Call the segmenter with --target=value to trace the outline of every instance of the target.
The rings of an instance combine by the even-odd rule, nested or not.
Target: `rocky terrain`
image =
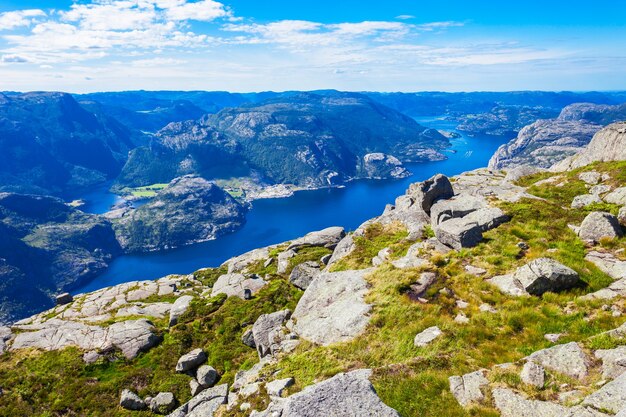
[[[196,176],[185,176],[173,180],[167,187],[147,203],[138,208],[126,207],[110,212],[106,216],[112,220],[117,238],[124,250],[131,252],[168,249],[214,239],[219,236],[235,231],[245,222],[246,208],[215,184]]]
[[[475,416],[621,416],[626,410],[625,360],[626,266],[625,209],[626,161],[598,162],[568,171],[531,173],[522,168],[503,172],[481,169],[450,178],[440,175],[413,185],[378,217],[367,221],[350,234],[335,226],[294,240],[248,252],[225,262],[222,266],[153,281],[132,282],[74,297],[58,307],[0,329],[1,415],[72,414],[142,416],[157,414],[173,416]],[[626,143],[626,134],[596,136],[612,143]],[[595,195],[598,199],[582,205],[576,203],[583,195]],[[596,154],[597,161],[607,161],[609,156]],[[619,132],[619,124],[606,128]]]
[[[539,120],[523,128],[515,139],[500,147],[490,160],[489,167],[493,169],[501,169],[524,165],[532,166],[538,168],[548,168],[560,161],[575,154],[587,146],[596,132],[609,123],[626,119],[626,105],[597,105],[585,103],[571,105],[563,109],[558,117],[554,119]]]
[[[510,106],[497,106],[483,113],[463,115],[458,118],[459,124],[456,129],[472,135],[516,136],[521,129],[525,126],[535,122],[539,119],[548,119],[558,116],[558,110],[550,108],[521,106]]]

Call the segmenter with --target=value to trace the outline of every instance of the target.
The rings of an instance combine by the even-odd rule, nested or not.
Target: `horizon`
[[[75,94],[122,91],[220,91],[237,92],[338,90],[342,91],[411,92],[617,91],[626,90],[626,22],[620,17],[626,14],[626,4],[614,4],[606,0],[593,3],[554,1],[549,4],[534,0],[519,5],[509,4],[496,7],[484,0],[469,4],[456,0],[441,4],[410,3],[400,0],[390,0],[383,6],[375,2],[350,0],[337,4],[328,0],[299,2],[232,0],[52,0],[5,1],[0,7],[0,91],[71,91]]]

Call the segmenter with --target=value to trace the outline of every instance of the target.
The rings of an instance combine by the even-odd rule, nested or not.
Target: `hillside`
[[[0,378],[3,382],[2,415],[70,414],[104,416],[149,416],[154,412],[174,416],[310,416],[329,415],[352,416],[614,416],[626,409],[625,357],[626,332],[624,328],[626,264],[625,211],[626,161],[600,162],[560,173],[543,172],[525,177],[513,169],[508,174],[481,169],[449,179],[442,175],[414,184],[378,217],[370,220],[349,234],[340,228],[328,228],[282,244],[261,248],[231,259],[218,268],[203,269],[187,276],[171,276],[155,281],[133,282],[78,296],[75,300],[0,330],[0,348],[8,351],[0,357]],[[579,205],[579,195],[596,195],[597,200]]]

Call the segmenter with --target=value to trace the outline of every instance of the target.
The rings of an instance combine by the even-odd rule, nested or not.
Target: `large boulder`
[[[352,253],[356,247],[352,234],[345,236],[337,245],[334,250],[330,259],[328,260],[327,267],[328,268],[340,260],[346,257]]]
[[[228,399],[228,384],[223,384],[202,391],[188,402],[184,404],[172,412],[168,417],[205,417],[214,416],[220,406],[227,403]]]
[[[120,406],[128,410],[134,411],[138,411],[146,409],[147,407],[146,403],[135,393],[125,388],[120,395]]]
[[[601,199],[598,195],[594,194],[586,194],[580,195],[575,197],[571,204],[571,208],[578,209],[586,207],[592,204],[602,203]]]
[[[534,362],[543,367],[577,379],[582,379],[587,376],[590,363],[589,359],[580,346],[574,341],[569,343],[555,346],[535,352],[528,357],[528,361]]]
[[[369,314],[371,307],[364,299],[368,287],[364,277],[373,271],[370,269],[319,274],[314,280],[313,280],[302,296],[293,314],[295,320],[294,331],[303,338],[318,344],[325,345],[349,340],[355,337],[363,331],[369,321]]]
[[[450,389],[454,397],[464,408],[472,403],[481,402],[484,398],[483,389],[488,386],[489,382],[485,376],[484,371],[480,370],[461,376],[453,376],[449,378]]]
[[[260,358],[274,354],[278,349],[283,338],[282,326],[291,317],[291,310],[283,310],[268,314],[264,314],[259,317],[254,324],[252,329],[255,345]]]
[[[430,214],[431,220],[431,226],[434,227],[445,221],[455,218],[460,218],[487,206],[487,204],[484,198],[465,194],[460,194],[449,199],[436,201],[432,206]]]
[[[585,398],[582,404],[591,406],[597,409],[605,410],[609,412],[617,413],[626,408],[626,373],[622,373],[619,377],[603,386],[597,391]]]
[[[152,399],[150,403],[150,407],[151,411],[157,414],[166,414],[170,412],[175,408],[176,404],[176,400],[173,393],[169,392],[160,392]]]
[[[566,159],[552,167],[552,170],[559,171],[566,171],[585,166],[598,161],[615,161],[626,160],[626,122],[610,124],[595,134],[589,145],[575,155]]]
[[[186,372],[191,371],[196,369],[206,361],[207,357],[205,353],[201,348],[197,348],[180,357],[177,363],[176,368],[176,372]]]
[[[454,196],[454,191],[452,185],[447,177],[441,174],[437,174],[429,179],[420,183],[415,183],[410,186],[407,194],[413,198],[425,213],[430,214],[431,208],[436,201],[443,199],[448,199]]]
[[[486,231],[494,228],[507,221],[509,218],[501,209],[493,207],[486,207],[471,212],[463,217],[451,219],[440,223],[433,229],[438,240],[445,245],[458,250],[465,247],[472,247],[477,245],[482,239],[482,233]]]
[[[596,358],[602,360],[602,374],[603,378],[614,379],[626,372],[626,346],[621,345],[613,349],[597,349],[594,354]]]
[[[308,261],[295,266],[292,271],[290,275],[289,280],[292,284],[301,289],[305,291],[315,277],[320,273],[320,267],[318,262],[312,261]]]
[[[246,299],[246,290],[249,290],[252,294],[256,294],[261,288],[265,286],[267,282],[260,278],[253,276],[249,278],[239,273],[231,273],[223,275],[218,278],[213,287],[211,295],[213,297],[220,294],[225,294],[229,297],[236,296],[242,299]]]
[[[215,368],[208,365],[202,365],[197,369],[196,374],[196,380],[201,387],[206,388],[212,387],[216,383],[219,378],[219,376]]]
[[[179,317],[185,313],[189,307],[193,297],[189,295],[185,295],[178,298],[173,304],[170,311],[169,322],[169,326],[174,326],[178,321]]]
[[[604,200],[608,203],[624,206],[626,205],[626,187],[622,187],[614,190],[605,196],[604,195]]]
[[[575,271],[565,266],[550,258],[539,258],[517,269],[514,273],[495,277],[487,281],[500,288],[501,291],[510,295],[517,296],[530,294],[539,296],[546,292],[556,292],[572,288],[579,283],[579,276]]]
[[[302,247],[309,246],[321,246],[333,249],[345,236],[345,232],[343,227],[330,227],[322,230],[309,233],[303,237],[293,241],[289,244],[288,249],[296,250]]]
[[[593,212],[588,214],[581,224],[580,229],[578,233],[580,238],[585,241],[598,242],[603,238],[610,239],[621,237],[623,234],[618,219],[610,213],[602,212]]]

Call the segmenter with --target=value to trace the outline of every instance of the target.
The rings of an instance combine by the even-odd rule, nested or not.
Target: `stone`
[[[579,174],[578,177],[579,179],[589,185],[595,185],[601,182],[602,179],[601,174],[595,171],[590,171],[588,172],[584,172]]]
[[[566,344],[558,345],[545,349],[536,352],[527,357],[526,359],[553,371],[569,376],[573,378],[582,379],[587,376],[589,367],[589,360],[584,352],[576,342],[571,342]]]
[[[626,206],[620,208],[617,218],[618,218],[618,220],[622,226],[626,226]]]
[[[585,260],[591,262],[603,272],[610,276],[611,278],[618,280],[626,278],[626,261],[622,261],[616,258],[613,254],[606,252],[591,251],[585,256]]]
[[[199,384],[204,388],[209,388],[215,385],[219,378],[219,376],[215,368],[208,365],[202,365],[197,369],[196,374],[196,379]]]
[[[405,256],[399,259],[395,260],[391,262],[394,267],[399,269],[414,268],[418,268],[423,266],[429,263],[424,259],[419,257],[419,252],[424,246],[422,242],[418,242],[410,246]]]
[[[439,200],[448,199],[454,196],[454,191],[452,185],[447,177],[441,174],[437,174],[429,179],[420,183],[415,183],[410,185],[407,195],[411,196],[418,204],[425,213],[430,214],[432,205]]]
[[[382,265],[385,261],[387,261],[390,255],[391,255],[391,251],[390,248],[382,248],[374,258],[372,258],[372,265],[374,266],[378,266]]]
[[[350,234],[345,237],[338,243],[326,265],[327,265],[327,269],[332,265],[341,259],[342,259],[349,255],[356,247],[354,243],[353,236]]]
[[[245,300],[245,290],[248,289],[254,294],[255,294],[268,283],[260,278],[256,277],[246,278],[243,274],[234,273],[232,274],[226,274],[219,277],[213,287],[211,295],[213,297],[220,294],[226,294],[228,297],[235,296]]]
[[[626,372],[626,346],[619,346],[613,349],[604,349],[596,350],[594,354],[596,358],[602,360],[602,377],[608,379],[614,379]]]
[[[520,375],[522,382],[526,384],[531,385],[538,388],[543,388],[545,381],[545,371],[543,367],[531,361],[527,361],[524,365]]]
[[[243,398],[247,398],[251,396],[256,395],[260,392],[260,384],[259,382],[256,382],[249,384],[242,387],[239,391],[239,395]]]
[[[626,187],[621,187],[614,190],[610,193],[604,196],[604,200],[608,203],[614,204],[622,206],[626,206]]]
[[[592,194],[600,196],[605,194],[611,191],[612,187],[608,185],[600,184],[601,185],[596,185],[592,187],[589,189],[589,193]]]
[[[150,403],[150,408],[153,413],[165,415],[174,410],[176,405],[176,401],[173,393],[169,392],[160,392],[154,397]]]
[[[518,165],[520,166],[515,166],[508,168],[507,167],[505,180],[510,182],[514,182],[524,177],[535,174],[544,170],[531,166],[527,165]]]
[[[609,417],[608,415],[583,407],[574,407],[570,408],[557,404],[545,401],[533,400],[528,400],[508,389],[501,388],[493,389],[493,395],[495,406],[501,413],[501,417]]]
[[[293,331],[301,337],[312,342],[326,346],[333,343],[351,340],[363,331],[368,323],[371,306],[365,302],[364,298],[367,292],[368,285],[364,278],[367,274],[372,273],[371,269],[357,271],[325,272],[317,276],[311,283],[302,296],[293,314],[295,321]]]
[[[454,319],[455,322],[461,324],[466,324],[470,322],[470,320],[465,314],[461,313],[459,313]]]
[[[539,258],[519,268],[512,274],[494,277],[487,281],[499,288],[504,293],[515,296],[520,296],[529,294],[539,296],[546,292],[558,292],[572,288],[579,283],[579,277],[577,273],[571,269],[549,258]]]
[[[251,265],[255,264],[261,260],[265,261],[269,256],[271,247],[265,247],[263,248],[255,249],[238,256],[230,259],[224,262],[221,266],[227,266],[229,274],[238,273],[244,271]]]
[[[601,199],[598,195],[594,194],[587,194],[581,195],[575,197],[571,204],[571,208],[578,209],[586,207],[592,204],[603,203]]]
[[[256,348],[256,345],[254,340],[254,336],[252,328],[248,328],[243,334],[241,339],[243,344],[252,348]]]
[[[623,234],[618,219],[610,213],[602,212],[591,212],[586,217],[581,224],[579,232],[579,236],[583,241],[598,242],[603,238],[610,239],[621,237]]]
[[[494,307],[489,304],[485,303],[484,303],[479,306],[479,310],[482,312],[497,313],[497,311]]]
[[[274,313],[261,315],[254,324],[252,329],[256,348],[260,358],[276,353],[279,349],[280,343],[284,338],[282,331],[283,324],[291,317],[291,310],[283,310]]]
[[[185,295],[178,298],[173,304],[170,311],[169,326],[173,326],[177,323],[179,318],[186,312],[189,307],[193,297],[189,295]]]
[[[191,351],[181,356],[178,361],[176,367],[176,372],[187,372],[195,370],[207,360],[207,357],[205,353],[202,349],[198,348]]]
[[[133,411],[138,411],[143,410],[147,408],[146,403],[136,394],[128,389],[124,389],[121,394],[120,399],[120,406],[125,409]]]
[[[473,403],[481,402],[485,397],[482,391],[482,389],[488,386],[489,382],[486,377],[483,370],[479,370],[462,376],[453,376],[449,378],[450,390],[457,401],[464,407],[466,407]]]
[[[292,378],[287,378],[268,382],[266,385],[266,389],[267,393],[271,396],[278,397],[282,397],[284,391],[295,383],[295,380]]]
[[[474,211],[464,217],[451,219],[443,222],[434,228],[435,235],[440,242],[454,249],[458,250],[465,247],[471,247],[475,246],[482,241],[482,233],[486,231],[494,228],[507,221],[510,218],[499,208],[488,207]]]
[[[196,379],[192,379],[189,383],[190,388],[191,396],[194,397],[200,393],[204,389]]]
[[[461,218],[477,210],[488,207],[485,198],[464,194],[460,194],[449,199],[437,201],[431,208],[430,216],[431,218],[431,226],[434,227],[448,220],[455,218]]]
[[[479,276],[485,275],[488,271],[484,269],[470,265],[466,265],[464,268],[466,272],[472,275]]]
[[[325,265],[328,265],[329,262],[332,257],[332,254],[326,254],[328,255],[324,255],[321,259],[320,257],[320,262]]]
[[[309,233],[303,237],[293,241],[289,244],[288,249],[297,249],[308,246],[320,246],[332,249],[336,247],[339,242],[345,237],[345,232],[343,227],[330,227],[322,230]]]
[[[388,417],[400,417],[397,412],[383,403],[378,396],[369,379],[372,371],[368,369],[363,369],[344,373],[340,373],[327,380],[305,388],[300,392],[286,398],[279,403],[273,403],[263,412],[254,416],[309,417],[331,416],[340,417],[365,416]]]
[[[7,349],[7,343],[13,336],[12,332],[10,328],[5,326],[0,326],[0,355],[2,355]]]
[[[437,338],[443,334],[441,330],[437,326],[433,326],[426,329],[415,336],[414,341],[414,347],[424,347],[431,343]]]
[[[277,274],[285,274],[290,265],[290,259],[297,255],[296,251],[290,249],[282,252],[278,254],[277,261]]]
[[[101,354],[100,354],[96,351],[88,351],[83,354],[83,361],[87,364],[92,364],[98,361],[102,356]]]
[[[321,272],[320,267],[318,263],[314,261],[308,261],[295,266],[292,271],[290,275],[289,280],[293,285],[303,290],[305,290],[316,276]]]
[[[554,343],[558,342],[563,335],[561,334],[545,334],[544,337],[547,340],[553,343]]]
[[[437,275],[432,272],[422,272],[417,282],[410,285],[410,289],[408,293],[411,298],[414,299],[422,297],[430,287],[437,279]]]
[[[274,261],[274,258],[268,258],[264,263],[264,265],[263,263],[264,268],[268,268]]]
[[[555,170],[562,171],[570,170],[588,165],[597,161],[618,161],[626,159],[626,123],[613,123],[605,127],[596,133],[591,141],[588,145],[575,155],[566,159],[551,169]]]
[[[228,396],[228,384],[223,384],[218,386],[204,390],[170,415],[170,417],[202,417],[213,416],[218,409],[222,404],[226,404]]]
[[[469,307],[469,303],[463,300],[457,300],[456,303],[455,302],[457,308],[461,309],[465,309]]]
[[[608,383],[595,392],[588,396],[583,401],[582,405],[588,405],[600,410],[605,410],[613,413],[617,413],[626,408],[626,373],[622,373],[619,377]]]
[[[63,305],[71,303],[73,299],[72,295],[66,292],[58,295],[55,298],[56,305]]]
[[[110,344],[119,348],[124,356],[129,359],[133,359],[141,352],[145,352],[159,343],[162,339],[153,333],[154,327],[151,322],[145,319],[120,322],[112,324],[108,329],[107,338]]]

